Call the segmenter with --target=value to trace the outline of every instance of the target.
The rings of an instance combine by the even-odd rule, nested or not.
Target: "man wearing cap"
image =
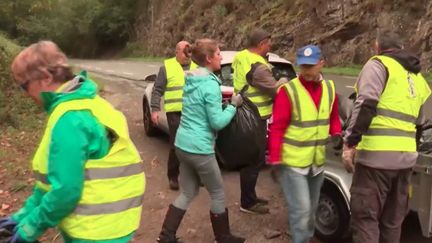
[[[267,131],[267,119],[271,117],[273,100],[278,88],[284,82],[288,81],[285,77],[276,82],[272,74],[271,68],[266,59],[266,57],[271,47],[271,35],[267,32],[261,29],[256,29],[249,34],[248,39],[248,48],[237,53],[233,61],[232,67],[234,71],[234,75],[233,80],[235,92],[238,93],[245,85],[249,85],[245,95],[257,106],[261,120],[261,129]],[[269,202],[262,198],[257,197],[255,189],[260,168],[265,164],[265,160],[266,140],[264,139],[262,143],[262,155],[255,161],[251,161],[250,165],[240,170],[241,200],[240,211],[255,214],[265,214],[270,211],[266,206]]]
[[[400,36],[393,32],[383,30],[378,36],[375,42],[375,56],[368,61],[363,68],[356,84],[356,100],[344,139],[343,162],[348,172],[354,172],[351,188],[351,226],[353,233],[353,242],[391,243],[400,241],[401,225],[408,211],[409,185],[413,167],[417,161],[416,142],[416,137],[425,121],[422,109],[431,92],[427,83],[420,73],[421,68],[420,61],[417,57],[403,49]]]
[[[273,120],[269,127],[269,164],[277,166],[279,173],[279,179],[288,207],[289,228],[291,232],[293,243],[307,243],[314,233],[314,220],[319,198],[321,186],[324,179],[325,148],[330,134],[335,142],[341,143],[341,126],[338,114],[338,103],[333,80],[324,80],[320,72],[324,64],[319,46],[309,45],[299,49],[297,53],[297,63],[300,67],[300,73],[298,77],[283,85],[276,96],[273,108]]]
[[[190,47],[190,43],[186,41],[179,41],[176,46],[176,56],[165,60],[163,66],[161,66],[151,96],[151,109],[152,111],[151,118],[154,124],[158,124],[159,120],[160,107],[161,103],[161,97],[164,96],[164,108],[166,115],[169,129],[170,141],[170,150],[168,159],[167,174],[169,181],[169,186],[171,190],[178,190],[179,188],[178,180],[179,170],[179,161],[175,153],[175,148],[174,144],[176,133],[180,123],[182,104],[183,89],[185,77],[184,76],[184,71],[196,69],[197,65],[191,61],[190,56],[185,51]]]

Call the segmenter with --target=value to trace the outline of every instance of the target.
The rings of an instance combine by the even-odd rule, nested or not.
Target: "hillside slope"
[[[175,43],[182,39],[192,40],[196,38],[205,37],[215,38],[225,43],[225,49],[239,49],[243,47],[245,33],[253,27],[263,27],[272,33],[274,38],[274,51],[292,60],[296,49],[305,44],[314,43],[321,45],[324,53],[330,65],[337,65],[362,64],[372,55],[371,46],[378,28],[383,28],[395,30],[401,34],[408,47],[420,55],[426,72],[432,67],[432,41],[430,37],[432,33],[432,1],[422,0],[415,1],[405,0],[341,0],[335,1],[315,0],[277,0],[273,1],[259,0],[162,0],[150,2],[136,25],[136,34],[140,42],[146,46],[146,55],[172,55]]]

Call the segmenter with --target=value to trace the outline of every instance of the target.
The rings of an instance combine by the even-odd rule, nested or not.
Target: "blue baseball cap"
[[[301,65],[305,64],[312,65],[318,64],[318,63],[321,59],[321,51],[319,47],[315,45],[308,45],[303,47],[298,50],[296,55],[297,57],[296,63],[297,65]]]

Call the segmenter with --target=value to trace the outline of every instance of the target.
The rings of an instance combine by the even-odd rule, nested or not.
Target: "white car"
[[[163,109],[164,105],[164,101],[162,96],[161,103],[161,111],[159,115],[159,124],[156,126],[151,119],[151,97],[155,79],[156,81],[156,74],[146,76],[145,80],[150,82],[146,88],[143,99],[143,120],[145,133],[149,136],[154,136],[161,133],[161,131],[167,134],[169,133],[168,125],[165,113]],[[233,71],[231,67],[236,51],[220,51],[223,58],[221,64],[221,69],[215,74],[221,79],[222,83],[221,89],[224,101],[225,100],[229,99],[233,93]],[[269,53],[268,58],[269,63],[273,66],[273,73],[276,79],[282,76],[286,76],[293,79],[296,75],[292,63],[285,59],[273,53]]]

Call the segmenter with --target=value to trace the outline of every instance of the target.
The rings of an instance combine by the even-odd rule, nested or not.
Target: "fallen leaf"
[[[268,229],[266,230],[265,231],[264,235],[266,239],[273,239],[281,236],[282,232],[275,230]]]
[[[3,203],[1,207],[2,212],[3,211],[9,209],[11,206],[8,204]]]

